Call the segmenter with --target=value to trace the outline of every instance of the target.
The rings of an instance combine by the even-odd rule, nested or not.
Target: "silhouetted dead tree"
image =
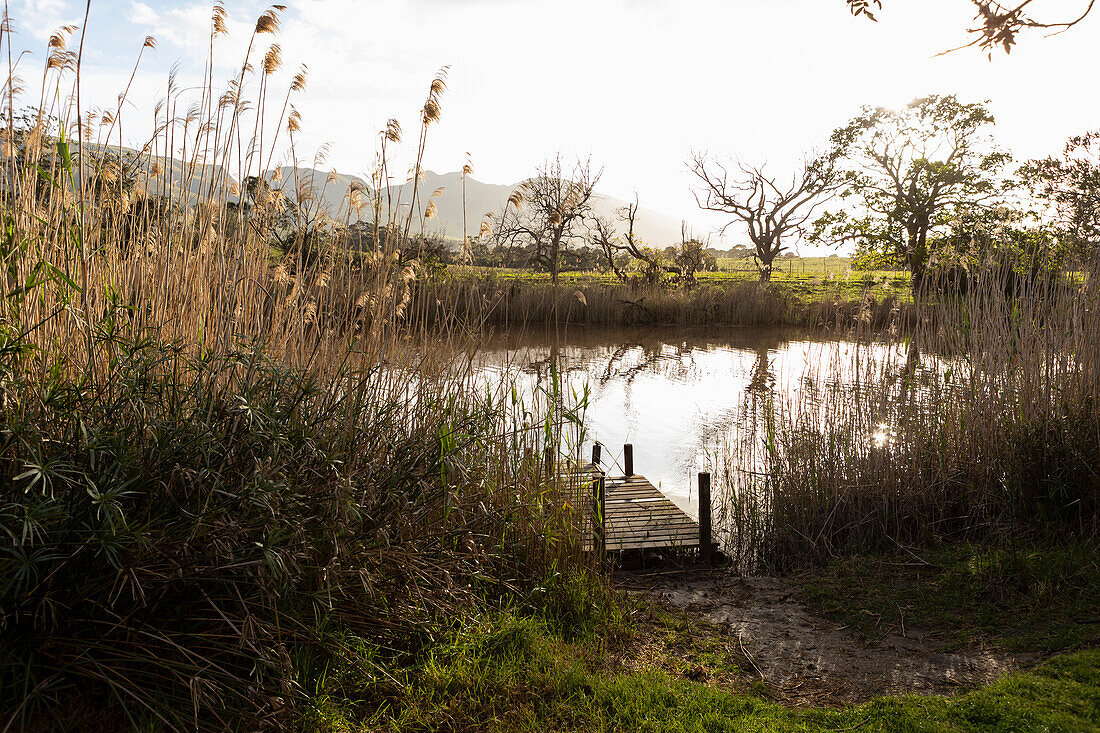
[[[509,201],[515,205],[505,207],[499,220],[497,231],[498,246],[528,246],[536,263],[545,267],[551,274],[551,281],[557,283],[562,251],[587,239],[586,221],[591,218],[594,189],[602,172],[593,172],[588,161],[577,161],[569,174],[563,170],[562,159],[560,154],[540,167],[535,176],[520,185]]]
[[[760,167],[737,162],[733,171],[721,163],[708,161],[705,154],[696,153],[691,162],[691,169],[702,185],[700,189],[693,192],[701,209],[729,214],[734,217],[722,230],[737,222],[742,222],[755,249],[754,256],[762,282],[770,280],[773,262],[787,247],[785,243],[790,236],[801,237],[809,220],[817,208],[830,198],[838,183],[835,168],[835,156],[820,157],[804,163],[801,172],[795,175],[789,184],[780,184]]]
[[[622,236],[618,235],[614,223],[604,218],[596,218],[590,239],[590,243],[600,250],[609,263],[612,270],[620,280],[625,280],[625,274],[614,263],[616,253],[626,253],[641,264],[644,278],[652,284],[657,284],[666,272],[672,272],[676,269],[664,265],[662,252],[642,243],[635,234],[635,225],[639,204],[636,197],[634,202],[617,210],[617,217],[625,226],[625,231]]]

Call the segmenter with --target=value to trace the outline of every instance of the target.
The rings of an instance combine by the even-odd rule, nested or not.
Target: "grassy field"
[[[718,631],[678,612],[663,611],[636,599],[620,597],[615,606],[597,602],[581,593],[572,596],[576,603],[589,603],[594,612],[565,613],[523,604],[466,620],[426,656],[403,667],[387,695],[364,710],[340,702],[341,682],[318,694],[306,726],[312,730],[489,731],[795,731],[821,733],[859,729],[887,733],[977,731],[1089,731],[1100,727],[1100,649],[1078,649],[1086,640],[1004,635],[1010,640],[1028,638],[1056,655],[1029,671],[1013,674],[987,686],[949,697],[916,695],[875,698],[861,704],[836,707],[795,707],[782,703],[753,673],[752,662],[727,646]],[[842,567],[821,575],[838,583],[829,596],[852,605],[842,618],[864,615],[860,611],[923,594],[930,608],[925,617],[912,616],[910,624],[947,611],[955,602],[936,589],[940,579],[930,574],[864,602],[865,588]],[[1055,616],[1074,615],[1081,596],[1063,602],[1057,594],[1041,602],[1015,582],[1020,579],[1008,572],[986,586],[1013,609],[1038,602]],[[940,556],[955,566],[984,553],[980,548],[944,548]],[[1000,613],[995,600],[971,601],[992,613]],[[820,590],[809,589],[810,602],[823,600]],[[1088,599],[1096,601],[1096,584],[1089,580]]]
[[[869,292],[879,297],[892,296],[911,300],[910,277],[905,271],[861,271],[851,270],[844,259],[832,260],[819,258],[794,258],[786,260],[772,274],[772,282],[776,288],[807,302],[824,298],[858,299]],[[448,277],[460,280],[469,277],[519,282],[550,283],[550,273],[514,268],[471,267],[452,265],[446,271]],[[729,283],[753,283],[758,281],[757,272],[749,260],[719,260],[719,272],[700,272],[695,276],[701,285],[721,285]],[[568,271],[559,274],[559,284],[580,287],[603,285],[613,285],[618,282],[612,272]]]
[[[873,641],[889,633],[899,633],[905,625],[932,630],[948,649],[989,642],[1010,651],[1056,652],[1100,646],[1100,550],[1095,541],[1071,543],[1044,546],[1026,542],[1015,546],[945,545],[917,554],[902,551],[886,555],[859,555],[839,559],[802,576],[807,603],[824,615],[859,631],[866,638]]]
[[[800,257],[780,258],[775,261],[773,275],[777,275],[781,273],[793,273],[822,275],[830,273],[838,273],[850,269],[851,261],[848,257],[832,257],[820,256],[818,257]],[[726,272],[733,272],[756,273],[756,266],[754,260],[750,257],[743,258],[719,257],[717,263],[719,271]]]
[[[890,313],[913,302],[907,273],[839,271],[795,268],[791,271],[774,272],[771,283],[759,283],[755,272],[700,272],[693,288],[677,287],[670,282],[655,286],[633,277],[622,283],[610,273],[582,271],[560,273],[557,288],[552,286],[549,273],[520,269],[449,266],[421,285],[421,297],[413,303],[413,316],[436,324],[456,317],[467,323],[482,321],[489,325],[512,327],[549,322],[587,323],[608,325],[703,324],[767,326],[784,325],[845,325],[872,310],[871,320],[880,327],[893,318]]]

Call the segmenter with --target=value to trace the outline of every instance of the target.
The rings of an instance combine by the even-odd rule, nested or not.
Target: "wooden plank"
[[[653,499],[668,502],[668,497],[655,491],[619,491],[611,490],[607,492],[607,496],[614,496],[616,499],[624,501],[634,499],[634,500]]]
[[[671,505],[666,500],[651,499],[635,501],[629,501],[618,499],[610,499],[606,502],[613,506],[616,513],[646,512],[659,512],[664,511],[682,514],[678,507]]]
[[[608,504],[614,504],[616,512],[646,511],[656,511],[662,509],[670,509],[679,513],[683,513],[680,509],[666,499],[652,499],[626,500],[619,498],[611,497],[607,497]]]
[[[627,491],[646,490],[660,493],[658,489],[649,482],[639,482],[632,480],[628,482],[620,482],[608,481],[609,490],[618,491],[622,492]]]
[[[668,498],[652,487],[643,489],[641,488],[633,488],[625,490],[621,489],[609,489],[609,496],[625,499],[644,499],[648,498],[668,501]]]
[[[625,489],[621,487],[608,487],[609,495],[626,498],[631,497],[643,498],[648,497],[658,498],[666,500],[668,498],[652,487],[633,487]]]
[[[674,543],[662,538],[663,539],[628,541],[624,542],[620,542],[609,540],[607,544],[607,549],[613,550],[638,549],[651,549],[684,548],[697,547],[698,539],[696,538],[682,542],[676,542]]]
[[[622,523],[613,521],[607,527],[608,532],[621,535],[643,532],[662,532],[670,534],[690,532],[696,532],[698,527],[694,523],[682,522],[677,523],[655,522]]]
[[[695,523],[681,520],[677,521],[665,521],[661,519],[656,520],[648,519],[640,519],[632,521],[619,521],[613,518],[608,525],[609,530],[621,532],[635,531],[645,528],[654,528],[667,527],[671,531],[687,531],[687,529],[696,530],[697,526]]]
[[[653,485],[649,480],[642,476],[634,475],[636,476],[612,476],[608,477],[609,484],[610,483],[617,486],[651,486]]]
[[[633,475],[625,477],[604,477],[604,497],[605,519],[603,536],[605,550],[655,549],[698,546],[699,525],[643,476]],[[577,508],[580,525],[585,533],[583,543],[586,550],[594,549],[596,545],[593,528],[592,484],[603,475],[594,464],[575,460],[560,466],[559,478],[569,487],[568,494],[570,502]]]
[[[645,479],[640,477],[634,476],[634,477],[614,479],[615,478],[608,478],[608,484],[615,489],[642,488],[646,488],[657,489],[652,483]]]
[[[684,548],[698,547],[698,536],[660,537],[640,537],[608,537],[605,546],[606,550],[639,549]],[[591,538],[586,538],[584,546],[587,551],[593,549]]]
[[[682,523],[697,526],[696,522],[683,514],[668,512],[636,512],[624,513],[616,512],[609,508],[607,514],[608,521],[634,524],[639,523]]]
[[[698,528],[696,524],[685,521],[672,522],[659,520],[640,520],[629,522],[612,520],[607,524],[606,531],[621,534],[642,531],[657,531],[666,528],[662,531],[673,532],[682,532],[697,531]]]
[[[686,515],[680,512],[672,512],[665,509],[658,511],[639,511],[621,512],[609,507],[606,515],[610,521],[620,520],[627,523],[647,522],[686,523],[697,526],[696,522]]]
[[[624,550],[692,548],[697,547],[697,540],[686,541],[682,542],[671,541],[667,538],[640,538],[619,541],[610,539],[606,542],[605,549],[609,551]]]
[[[614,545],[625,546],[648,543],[653,547],[660,546],[676,547],[685,546],[698,546],[698,540],[697,536],[689,534],[675,536],[657,535],[635,535],[623,537],[607,537],[605,547],[609,548]]]
[[[643,536],[650,537],[666,536],[667,537],[697,537],[697,529],[693,527],[689,527],[683,526],[676,528],[657,526],[652,525],[645,527],[639,527],[617,531],[612,530],[607,533],[609,537],[612,536],[620,538],[635,537]]]
[[[685,538],[697,536],[697,531],[693,528],[689,528],[683,527],[676,529],[653,526],[646,528],[638,528],[628,531],[608,532],[608,537],[613,536],[617,538],[642,537],[681,537]]]
[[[615,531],[620,533],[638,531],[644,529],[667,528],[667,531],[672,531],[679,532],[691,530],[693,531],[697,530],[697,525],[692,522],[682,520],[674,522],[660,520],[654,521],[653,520],[641,519],[633,521],[619,521],[613,519],[607,524],[609,531]]]

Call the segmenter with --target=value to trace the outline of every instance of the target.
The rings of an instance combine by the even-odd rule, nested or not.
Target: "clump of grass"
[[[1095,540],[1082,541],[1008,544],[1001,545],[945,544],[934,548],[841,558],[801,575],[806,601],[817,610],[873,639],[914,629],[933,634],[948,646],[970,647],[993,643],[1012,651],[1053,652],[1095,646],[1100,639],[1100,627],[1094,611],[1100,603],[1100,587]]]
[[[410,316],[413,320],[428,324],[475,323],[504,328],[520,328],[547,323],[626,325],[672,324],[681,325],[718,324],[761,325],[782,325],[785,318],[794,317],[796,307],[780,289],[762,287],[754,283],[731,283],[720,285],[701,285],[690,290],[665,288],[636,284],[604,283],[562,287],[542,282],[489,276],[482,278],[459,275],[419,283],[420,295]]]
[[[452,328],[456,324],[474,324],[499,328],[523,328],[546,324],[611,325],[730,325],[763,327],[806,326],[847,329],[853,326],[881,330],[895,323],[910,324],[919,320],[918,308],[908,299],[865,279],[839,286],[778,281],[763,285],[756,280],[735,279],[721,273],[703,273],[692,287],[676,287],[670,282],[652,284],[639,277],[620,281],[607,274],[592,272],[562,272],[556,287],[544,272],[448,266],[429,277],[419,279],[415,286],[417,296],[409,316],[416,323]]]

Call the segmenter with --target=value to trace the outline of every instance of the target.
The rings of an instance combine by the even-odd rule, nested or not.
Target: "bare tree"
[[[594,219],[590,234],[590,242],[602,255],[611,271],[620,282],[625,281],[626,277],[624,270],[618,265],[624,252],[624,248],[619,239],[614,223],[606,217],[599,216]]]
[[[625,226],[625,231],[622,236],[618,234],[614,223],[604,218],[597,218],[589,241],[603,252],[613,271],[620,280],[626,279],[623,273],[615,264],[615,255],[623,252],[641,263],[645,280],[655,285],[669,268],[664,265],[661,252],[653,248],[645,246],[635,235],[635,225],[639,204],[636,197],[635,202],[619,209],[616,213],[617,217]]]
[[[677,248],[674,260],[675,265],[679,270],[679,280],[686,287],[690,289],[696,285],[696,273],[707,268],[708,258],[706,244],[702,241],[688,232],[686,225],[682,223],[681,245]]]
[[[1080,23],[1092,10],[1096,0],[1079,0],[1078,13],[1057,19],[1046,17],[1041,19],[1027,12],[1034,9],[1034,0],[1015,0],[1005,3],[988,0],[969,0],[977,11],[974,19],[978,24],[967,29],[973,40],[943,53],[947,53],[969,47],[978,46],[990,55],[999,46],[1008,54],[1021,31],[1032,29],[1047,29],[1060,33]],[[862,16],[876,22],[874,12],[882,8],[882,0],[845,0],[853,16]]]
[[[563,170],[562,157],[560,153],[541,167],[533,177],[522,183],[516,192],[521,200],[517,206],[506,206],[500,218],[497,230],[498,244],[502,246],[529,246],[534,261],[550,271],[552,283],[557,283],[562,251],[587,240],[587,222],[592,218],[592,197],[602,171],[592,172],[589,160],[576,161],[571,172],[567,173]]]
[[[742,222],[755,249],[754,256],[762,282],[770,280],[774,259],[787,249],[786,242],[790,236],[802,236],[815,210],[830,197],[837,187],[834,155],[821,156],[805,162],[789,183],[781,184],[759,167],[737,162],[734,170],[720,163],[708,161],[705,154],[698,153],[693,156],[690,168],[702,185],[700,189],[693,192],[701,209],[729,214],[734,217],[722,230],[737,222]]]

